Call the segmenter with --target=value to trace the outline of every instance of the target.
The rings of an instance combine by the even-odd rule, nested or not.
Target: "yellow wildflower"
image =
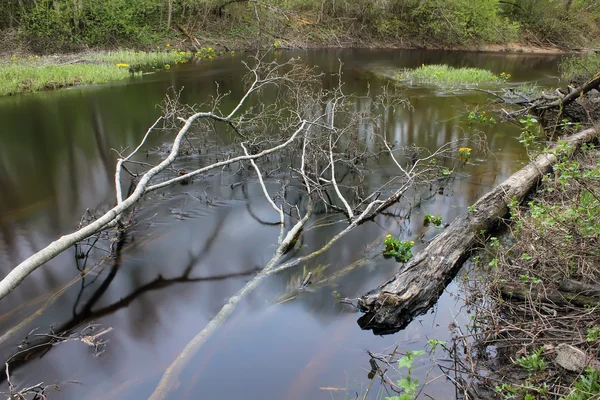
[[[171,45],[170,44],[166,44],[166,47],[171,47]]]
[[[118,67],[129,67],[129,64],[123,63],[116,63],[118,64],[114,64]]]
[[[461,147],[460,149],[459,147],[459,152],[469,152],[473,149],[466,147]]]
[[[416,242],[412,241],[410,243],[411,245],[415,245],[413,244]]]
[[[388,234],[387,233],[386,238],[389,238],[393,235],[389,234]]]

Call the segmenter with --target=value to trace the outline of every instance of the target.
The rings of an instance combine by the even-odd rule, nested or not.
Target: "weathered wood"
[[[600,88],[600,73],[595,76],[589,81],[579,87],[574,89],[569,93],[562,98],[555,101],[551,103],[538,107],[541,109],[556,107],[563,107],[569,104],[584,94],[594,89]]]
[[[532,301],[537,304],[541,303],[552,304],[558,306],[593,307],[598,306],[598,300],[592,297],[566,292],[553,288],[546,287],[539,285],[506,284],[501,286],[500,291],[502,298],[509,301],[525,302]]]
[[[569,279],[563,281],[559,283],[558,289],[563,292],[569,292],[588,297],[592,297],[600,300],[600,286],[598,285],[587,284],[574,280]]]
[[[365,314],[357,321],[363,329],[371,329],[377,334],[393,333],[403,328],[416,316],[425,312],[434,305],[449,281],[452,279],[476,242],[476,237],[480,232],[494,227],[508,212],[508,203],[514,198],[520,203],[537,184],[544,174],[550,171],[552,166],[557,160],[557,156],[550,152],[541,155],[521,169],[476,202],[473,207],[473,212],[466,213],[458,217],[422,251],[400,269],[392,278],[358,300],[358,306]],[[570,137],[567,142],[577,149],[584,143],[588,142],[599,136],[600,132],[593,129],[587,129]]]

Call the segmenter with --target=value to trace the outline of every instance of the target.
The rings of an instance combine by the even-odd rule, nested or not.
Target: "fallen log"
[[[568,292],[583,296],[592,297],[600,301],[600,286],[596,285],[588,284],[577,281],[572,279],[568,279],[559,283],[558,290],[564,292]]]
[[[393,333],[405,327],[416,316],[424,313],[435,304],[446,286],[456,273],[476,243],[477,237],[482,230],[488,231],[497,225],[501,219],[509,213],[508,204],[515,198],[520,204],[526,196],[551,169],[559,157],[553,152],[548,152],[540,155],[476,202],[471,211],[458,217],[422,251],[406,264],[389,280],[374,290],[359,298],[358,303],[359,309],[365,314],[357,321],[362,329],[372,329],[375,334],[384,334]],[[600,132],[592,128],[584,130],[568,138],[566,142],[572,146],[571,152],[575,151],[583,144],[591,141],[600,136]]]
[[[533,286],[518,284],[505,284],[500,287],[500,292],[503,299],[508,301],[523,302],[531,301],[537,304],[541,303],[550,304],[563,307],[569,306],[576,307],[594,307],[598,306],[598,300],[592,297],[577,294],[569,292],[565,292],[558,289],[542,286]]]

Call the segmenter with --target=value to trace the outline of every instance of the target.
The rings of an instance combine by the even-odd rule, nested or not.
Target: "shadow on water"
[[[23,352],[11,361],[12,380],[22,385],[40,382],[60,384],[62,391],[49,393],[49,399],[148,398],[166,368],[183,347],[256,272],[270,257],[279,232],[276,218],[254,180],[228,169],[199,178],[192,184],[148,195],[136,214],[137,225],[116,241],[116,256],[95,269],[86,265],[73,248],[37,271],[0,304],[0,353],[5,360],[20,350],[17,345],[34,329]],[[389,232],[417,243],[415,252],[440,231],[422,226],[424,214],[441,215],[446,223],[467,210],[467,206],[527,161],[518,141],[518,128],[508,124],[481,128],[493,154],[475,154],[465,171],[442,190],[434,186],[412,194],[403,204],[355,230],[310,263],[272,277],[246,299],[234,315],[196,357],[192,367],[183,374],[174,398],[343,399],[365,394],[370,368],[367,350],[382,353],[394,349],[422,349],[428,338],[449,339],[449,324],[466,324],[469,318],[462,310],[460,277],[451,282],[435,306],[394,335],[380,337],[358,328],[354,309],[338,302],[339,297],[356,298],[392,276],[398,264],[377,256],[382,236]],[[2,274],[53,239],[76,228],[86,208],[106,209],[114,202],[113,173],[117,150],[133,147],[161,112],[156,106],[170,87],[181,88],[184,103],[204,103],[218,82],[221,92],[231,91],[224,110],[241,96],[243,69],[238,58],[224,58],[112,85],[0,99],[0,118],[3,122],[0,152],[0,266]],[[343,61],[345,92],[376,96],[385,80],[374,77],[371,72],[438,62],[509,72],[518,81],[536,81],[545,86],[556,81],[556,57],[534,55],[382,50],[331,50],[275,53],[280,61],[297,55],[326,72],[325,85]],[[487,99],[480,93],[436,93],[426,88],[409,88],[406,93],[415,109],[391,111],[376,119],[390,142],[435,148],[469,131],[466,112]],[[91,323],[113,328],[104,352],[97,357],[88,346],[74,340],[61,343],[35,333],[75,334]],[[321,246],[341,227],[334,224],[305,232],[298,254]],[[390,179],[390,160],[382,159],[382,168],[366,175],[369,185],[375,188]],[[188,169],[209,163],[214,153],[179,159],[175,168]],[[426,393],[438,399],[453,389],[450,383],[440,378],[426,387]],[[88,253],[91,265],[107,254],[109,243],[99,243]],[[367,145],[374,148],[373,127],[365,122],[358,132]],[[424,359],[415,365],[413,375],[423,380],[432,363]],[[309,290],[296,290],[308,270],[312,272],[315,285]],[[154,150],[170,139],[166,133],[154,137],[150,145]],[[368,98],[357,99],[355,108],[360,113],[368,108]],[[381,398],[383,388],[372,388],[368,398]],[[277,176],[269,178],[266,185],[278,191]],[[21,321],[33,315],[29,322],[12,331]],[[226,134],[219,143],[228,144]]]

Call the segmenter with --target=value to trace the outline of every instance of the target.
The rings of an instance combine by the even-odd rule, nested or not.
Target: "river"
[[[239,176],[230,170],[218,171],[189,184],[146,196],[136,215],[136,226],[128,234],[117,263],[110,260],[81,279],[81,271],[88,267],[74,250],[67,251],[27,278],[23,284],[0,303],[0,354],[4,360],[50,333],[76,333],[94,323],[98,330],[113,328],[102,337],[108,341],[99,354],[81,341],[72,340],[46,347],[13,365],[11,377],[19,389],[42,382],[61,387],[47,392],[48,399],[145,399],[152,393],[163,373],[184,346],[270,258],[280,229],[264,222],[278,220],[254,180],[238,187]],[[378,336],[357,326],[359,315],[350,305],[338,303],[338,297],[357,298],[392,276],[399,264],[380,257],[325,284],[300,293],[288,302],[278,301],[289,291],[295,289],[307,270],[324,277],[333,275],[363,257],[365,248],[389,233],[416,242],[414,253],[426,245],[419,238],[429,239],[439,231],[422,227],[424,214],[440,215],[448,223],[482,195],[528,161],[520,142],[518,126],[501,123],[479,128],[487,139],[491,154],[474,153],[472,160],[442,193],[421,193],[410,201],[414,207],[407,220],[383,215],[351,232],[326,253],[307,264],[271,277],[247,298],[181,375],[174,399],[362,399],[370,385],[368,351],[384,354],[425,348],[428,339],[449,340],[451,323],[462,327],[470,321],[462,300],[461,273],[448,287],[432,310],[416,318],[407,328],[393,335]],[[234,101],[241,97],[244,54],[204,61],[114,84],[0,98],[0,266],[3,277],[15,265],[56,238],[75,229],[86,209],[108,209],[114,202],[114,167],[118,149],[134,148],[161,111],[157,106],[170,88],[183,89],[181,96],[183,103],[202,103],[215,93],[215,84]],[[278,51],[274,56],[281,62],[295,55],[328,74],[337,72],[341,60],[345,93],[374,94],[385,81],[371,73],[435,63],[484,68],[512,74],[511,84],[530,81],[546,87],[557,83],[557,56],[404,50],[347,50]],[[480,92],[440,91],[430,87],[408,87],[405,93],[415,110],[399,109],[385,120],[388,141],[433,149],[472,130],[465,115],[488,97]],[[454,385],[439,374],[428,354],[418,358],[411,374],[422,382],[429,381],[422,393],[437,399],[454,398]],[[322,228],[305,233],[302,244],[316,250],[338,228]],[[211,153],[199,158],[180,158],[177,168],[190,168],[210,161]],[[376,379],[366,398],[379,399],[388,394]],[[148,145],[152,151],[170,138],[155,134]],[[386,182],[385,169],[370,172],[370,180]],[[400,374],[389,372],[390,379],[400,379]],[[29,322],[11,330],[29,316]],[[1,390],[8,390],[4,377]]]

